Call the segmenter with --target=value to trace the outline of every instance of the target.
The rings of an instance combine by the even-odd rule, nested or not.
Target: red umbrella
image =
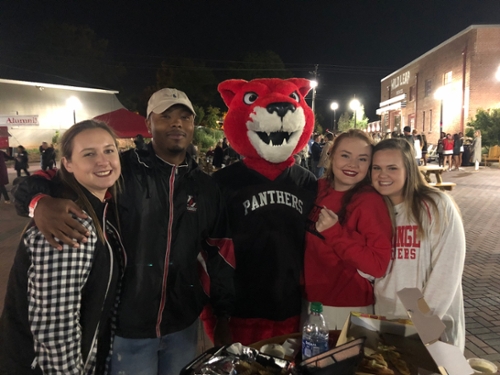
[[[142,116],[123,108],[94,117],[94,119],[104,122],[110,126],[115,132],[118,138],[132,138],[140,134],[144,137],[151,137],[147,130],[146,123],[146,119]]]

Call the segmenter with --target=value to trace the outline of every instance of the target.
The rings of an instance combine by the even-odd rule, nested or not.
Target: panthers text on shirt
[[[393,250],[392,259],[407,259],[411,260],[416,259],[417,252],[420,248],[421,244],[420,240],[418,238],[418,226],[414,225],[404,225],[397,227]]]
[[[295,209],[301,214],[303,213],[303,201],[296,196],[290,193],[285,191],[275,190],[270,190],[258,193],[258,195],[254,195],[249,199],[244,201],[243,205],[245,209],[245,215],[247,215],[249,211],[253,211],[259,208],[269,205],[276,204],[281,205],[285,205],[291,207]]]

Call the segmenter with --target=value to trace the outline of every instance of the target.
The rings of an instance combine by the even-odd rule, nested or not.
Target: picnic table
[[[427,165],[425,166],[419,166],[419,171],[423,174],[425,179],[430,185],[440,189],[441,190],[452,190],[457,184],[450,182],[443,182],[442,178],[442,174],[445,170],[444,167],[433,165]],[[432,182],[431,178],[432,173],[435,177],[436,182]]]

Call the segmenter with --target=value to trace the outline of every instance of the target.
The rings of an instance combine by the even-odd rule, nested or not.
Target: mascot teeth
[[[256,132],[260,139],[266,144],[276,146],[285,145],[288,143],[290,136],[294,133],[290,132]]]

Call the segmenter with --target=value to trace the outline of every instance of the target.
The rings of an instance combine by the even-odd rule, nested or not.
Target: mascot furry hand
[[[244,157],[243,162],[250,168],[258,172],[271,180],[275,179],[287,168],[294,164],[293,156],[305,147],[310,137],[314,127],[314,115],[304,98],[310,89],[310,80],[298,78],[282,80],[274,79],[257,79],[249,81],[241,80],[228,80],[219,84],[218,89],[228,109],[224,122],[224,132],[230,144],[234,150]]]

